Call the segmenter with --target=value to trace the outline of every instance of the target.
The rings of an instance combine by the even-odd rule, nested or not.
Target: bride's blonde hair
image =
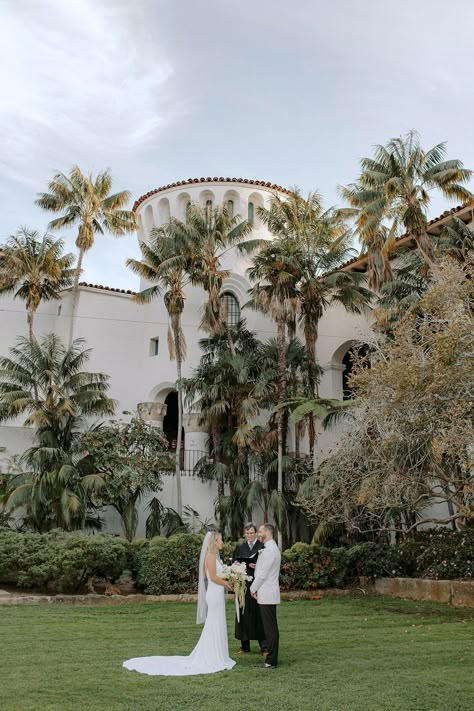
[[[207,552],[216,555],[218,555],[219,550],[218,552],[217,546],[218,540],[222,538],[221,533],[217,531],[211,531],[210,539],[209,540]]]

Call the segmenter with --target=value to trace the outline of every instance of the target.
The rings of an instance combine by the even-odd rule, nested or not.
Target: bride
[[[225,588],[231,588],[228,583],[217,576],[223,567],[218,554],[223,545],[221,533],[211,531],[206,534],[200,554],[199,569],[197,624],[205,624],[199,641],[189,656],[157,656],[133,658],[122,663],[125,668],[149,675],[174,676],[186,676],[212,673],[233,668],[236,662],[229,658],[227,631],[225,612]]]

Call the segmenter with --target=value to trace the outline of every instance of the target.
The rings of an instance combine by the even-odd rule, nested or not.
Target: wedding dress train
[[[208,579],[206,592],[207,614],[202,634],[196,646],[189,656],[157,656],[133,658],[122,663],[125,668],[149,675],[174,676],[182,676],[208,674],[233,668],[235,662],[229,656],[227,630],[225,614],[225,588]],[[222,564],[216,560],[216,573],[222,571]]]

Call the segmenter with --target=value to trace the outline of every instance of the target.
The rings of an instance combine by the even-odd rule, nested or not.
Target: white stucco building
[[[143,416],[163,428],[171,439],[176,428],[174,401],[175,363],[169,360],[167,344],[168,315],[161,299],[144,306],[134,302],[132,292],[100,285],[82,284],[75,328],[75,337],[83,337],[92,351],[88,369],[110,375],[110,395],[118,402],[117,416],[126,411],[141,410]],[[275,192],[285,194],[285,190],[273,184],[250,180],[223,178],[201,178],[168,185],[149,192],[138,199],[133,207],[137,215],[139,240],[147,240],[153,226],[168,222],[170,215],[184,220],[186,207],[189,202],[220,204],[231,201],[234,213],[254,221],[254,237],[271,237],[258,219],[257,207],[267,207]],[[332,308],[324,314],[320,325],[317,355],[320,364],[324,369],[320,389],[322,397],[342,398],[344,359],[354,342],[363,341],[370,328],[367,317],[347,314],[342,308]],[[206,451],[208,434],[197,424],[197,417],[188,413],[184,419],[185,441],[185,474],[182,479],[184,505],[189,504],[204,518],[212,517],[215,492],[213,483],[203,483],[191,475],[192,463],[197,458],[191,453]],[[184,364],[183,375],[188,376],[200,357],[198,342],[203,335],[199,330],[200,311],[205,301],[203,290],[189,287],[182,322],[189,354]],[[228,253],[225,267],[231,271],[222,291],[229,304],[228,315],[237,317],[243,304],[248,300],[247,291],[250,285],[245,273],[250,261],[233,251]],[[22,302],[6,297],[0,299],[0,353],[6,355],[19,334],[27,334],[26,313]],[[71,294],[68,290],[60,302],[42,303],[35,319],[36,335],[54,331],[66,341],[71,315]],[[30,445],[32,432],[17,422],[0,427],[0,459],[22,452]],[[273,324],[262,315],[247,309],[244,313],[249,328],[263,340],[274,334]],[[174,476],[165,477],[162,500],[165,505],[176,508],[176,488]],[[337,442],[337,432],[322,433],[318,441],[322,454]],[[356,262],[354,268],[363,268],[363,263]]]

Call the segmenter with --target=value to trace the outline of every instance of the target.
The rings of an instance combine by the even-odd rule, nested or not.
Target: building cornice
[[[225,177],[203,177],[199,178],[190,178],[186,180],[180,181],[159,187],[140,196],[135,202],[132,209],[134,213],[141,204],[149,198],[158,193],[179,187],[184,187],[197,184],[208,183],[214,184],[216,183],[250,185],[285,194],[291,194],[289,190],[276,184],[269,182],[249,179]]]

